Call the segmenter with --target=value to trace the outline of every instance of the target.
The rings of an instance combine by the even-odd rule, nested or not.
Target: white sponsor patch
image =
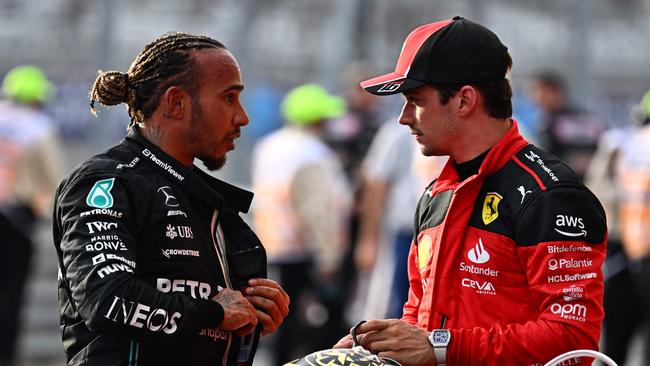
[[[555,245],[549,245],[547,248],[549,254],[571,253],[572,252],[592,252],[593,248],[589,246],[581,245],[565,245],[561,246]]]
[[[138,328],[143,328],[153,332],[161,331],[167,334],[173,334],[177,329],[176,321],[181,318],[180,312],[175,312],[170,315],[165,309],[153,309],[149,306],[131,301],[127,301],[119,297],[115,296],[113,302],[104,317],[114,322]]]
[[[490,258],[490,255],[485,248],[482,241],[480,237],[474,248],[470,249],[467,254],[469,260],[474,263],[478,264],[482,264],[488,262]]]
[[[480,281],[474,280],[467,278],[463,278],[461,281],[461,285],[464,287],[475,289],[477,294],[496,295],[496,290],[493,285],[490,281]]]
[[[103,215],[112,217],[116,218],[120,218],[124,215],[122,214],[124,213],[110,209],[95,209],[87,211],[81,213],[80,216],[81,217],[92,215]]]
[[[134,273],[133,271],[128,265],[119,263],[112,263],[98,270],[97,273],[100,278],[103,278],[113,273],[119,272],[123,272]]]
[[[108,260],[116,260],[124,263],[128,265],[133,268],[137,267],[136,266],[136,263],[123,257],[114,254],[108,253],[109,254],[99,253],[92,258],[93,265],[98,265],[96,264],[102,263]]]
[[[187,256],[200,257],[200,253],[198,250],[180,249],[161,249],[163,255],[169,259],[173,256]]]
[[[578,217],[574,217],[569,215],[556,215],[555,227],[554,230],[560,234],[564,236],[571,237],[586,237],[587,233],[582,218]]]
[[[166,236],[172,240],[178,237],[188,239],[193,239],[194,237],[192,229],[190,226],[176,226],[168,224],[166,228]]]
[[[188,293],[193,298],[209,299],[211,291],[211,287],[209,284],[193,280],[175,279],[157,278],[157,290],[163,293],[176,292]]]
[[[548,267],[552,272],[558,269],[562,269],[567,268],[567,269],[578,268],[582,268],[592,266],[593,262],[591,259],[587,259],[577,260],[573,258],[566,259],[562,258],[563,259],[559,259],[551,258],[548,263]]]
[[[550,283],[576,282],[582,280],[595,279],[598,277],[596,272],[589,273],[570,274],[558,275],[547,276],[547,282]]]
[[[587,307],[585,305],[577,304],[563,304],[553,303],[550,309],[552,313],[559,316],[564,319],[573,320],[582,322],[586,322],[587,311]]]
[[[461,262],[460,265],[460,271],[466,272],[474,274],[492,277],[498,277],[500,272],[489,267],[485,268],[475,266],[471,264],[466,264],[465,262]]]
[[[559,293],[565,301],[569,302],[577,300],[586,299],[586,290],[584,285],[572,285],[562,289]]]
[[[101,232],[106,231],[112,229],[117,229],[118,225],[118,224],[114,222],[94,221],[95,222],[90,222],[86,223],[88,230],[90,234],[93,234],[97,232]]]

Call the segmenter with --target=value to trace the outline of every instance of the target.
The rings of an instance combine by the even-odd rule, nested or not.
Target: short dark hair
[[[431,84],[439,93],[439,100],[444,106],[464,85],[469,85],[477,89],[484,99],[485,110],[490,117],[502,119],[511,118],[513,113],[512,100],[513,92],[509,80],[506,78],[496,81],[460,83],[437,83]],[[506,70],[510,69],[512,65],[512,60],[509,54],[507,56],[507,65]]]
[[[91,106],[94,113],[94,100],[106,105],[115,105],[125,102],[131,119],[131,125],[151,116],[154,111],[158,108],[160,97],[164,91],[172,85],[176,85],[185,89],[190,93],[194,93],[199,85],[200,75],[191,51],[209,48],[218,48],[225,49],[224,45],[218,41],[208,37],[182,33],[168,33],[155,40],[146,46],[135,59],[126,73],[116,71],[100,72],[91,90]]]

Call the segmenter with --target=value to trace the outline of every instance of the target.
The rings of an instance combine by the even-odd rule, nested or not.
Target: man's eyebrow
[[[243,91],[244,89],[244,85],[240,84],[236,84],[227,88],[222,92],[226,93],[232,91]]]

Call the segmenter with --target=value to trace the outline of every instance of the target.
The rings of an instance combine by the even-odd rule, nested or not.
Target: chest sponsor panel
[[[498,287],[507,287],[526,286],[526,274],[518,256],[514,241],[508,237],[469,226],[462,247],[458,254],[456,267],[459,273],[461,286],[467,288],[473,288],[487,294],[491,291],[498,291]],[[484,291],[493,287],[495,290]],[[465,277],[469,281],[462,281]]]

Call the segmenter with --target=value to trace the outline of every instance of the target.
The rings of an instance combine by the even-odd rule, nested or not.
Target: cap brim
[[[391,95],[403,92],[428,83],[422,81],[411,79],[396,72],[392,72],[381,76],[366,80],[360,83],[361,87],[368,92],[377,95]]]

